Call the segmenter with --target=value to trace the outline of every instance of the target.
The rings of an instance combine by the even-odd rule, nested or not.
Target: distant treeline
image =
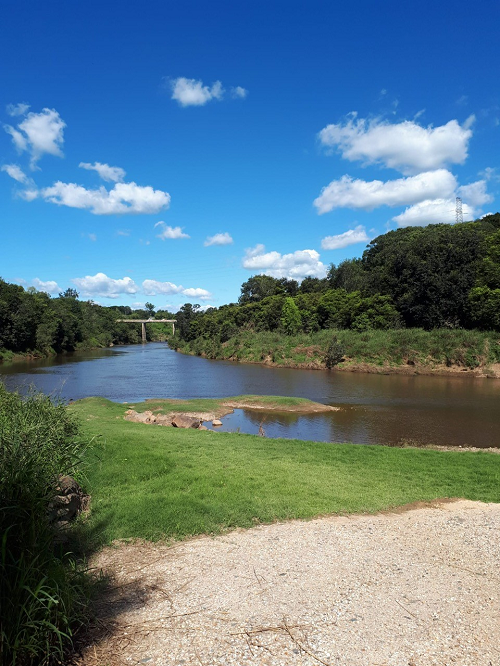
[[[223,343],[243,330],[276,331],[291,335],[316,332],[323,329],[347,329],[358,331],[401,328],[446,329],[474,329],[500,331],[500,214],[496,213],[475,221],[453,225],[443,224],[398,229],[377,237],[368,246],[361,258],[346,260],[336,266],[332,264],[325,279],[307,277],[301,282],[284,278],[279,279],[264,275],[253,276],[242,285],[239,302],[201,312],[198,307],[186,303],[176,315],[179,338],[185,342],[202,339]]]
[[[19,285],[8,283],[0,279],[0,359],[16,353],[30,353],[41,355],[92,348],[107,347],[111,345],[136,343],[141,341],[141,326],[116,322],[120,318],[173,318],[170,312],[158,311],[155,315],[153,304],[147,304],[145,310],[133,310],[127,306],[116,306],[104,307],[91,301],[82,301],[78,299],[78,293],[72,289],[68,289],[55,298],[33,288],[25,289]],[[148,327],[148,334],[158,338],[172,331],[168,324],[158,324],[153,327]]]

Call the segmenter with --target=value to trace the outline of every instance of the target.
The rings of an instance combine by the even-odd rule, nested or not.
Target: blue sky
[[[398,226],[454,221],[455,197],[461,196],[465,220],[500,210],[500,106],[498,28],[500,13],[498,2],[455,3],[375,1],[354,3],[273,1],[232,2],[146,1],[29,2],[4,0],[1,11],[0,58],[0,213],[2,222],[0,274],[4,279],[52,292],[72,286],[85,298],[104,304],[139,304],[148,301],[175,310],[185,301],[216,306],[238,299],[241,283],[257,272],[300,279],[307,275],[322,277],[330,264],[361,255],[370,239]]]

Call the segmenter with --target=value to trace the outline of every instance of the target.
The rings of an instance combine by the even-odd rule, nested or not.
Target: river
[[[261,423],[267,436],[368,444],[412,442],[456,446],[500,447],[500,379],[465,377],[384,375],[276,368],[205,359],[176,353],[164,343],[149,343],[88,352],[79,352],[53,358],[0,365],[0,378],[9,390],[18,389],[24,392],[32,385],[45,392],[70,400],[99,395],[118,402],[133,402],[151,398],[181,398],[225,397],[246,394],[297,396],[340,407],[341,411],[307,416],[239,411],[223,418],[223,430],[257,433]]]

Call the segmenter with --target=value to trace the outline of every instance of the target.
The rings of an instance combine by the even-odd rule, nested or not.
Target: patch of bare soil
[[[115,666],[123,664],[147,664],[151,666],[211,665],[332,666],[422,666],[437,665],[486,666],[500,663],[500,623],[498,554],[500,550],[500,505],[460,501],[449,503],[435,503],[404,512],[287,522],[232,532],[215,538],[203,537],[170,546],[144,543],[104,549],[92,563],[113,577],[110,588],[98,606],[100,632],[88,641],[77,666]]]

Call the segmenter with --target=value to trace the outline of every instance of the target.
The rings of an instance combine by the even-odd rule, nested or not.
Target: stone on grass
[[[179,428],[193,428],[197,429],[200,427],[201,421],[199,418],[182,415],[176,415],[172,420],[172,426]]]

